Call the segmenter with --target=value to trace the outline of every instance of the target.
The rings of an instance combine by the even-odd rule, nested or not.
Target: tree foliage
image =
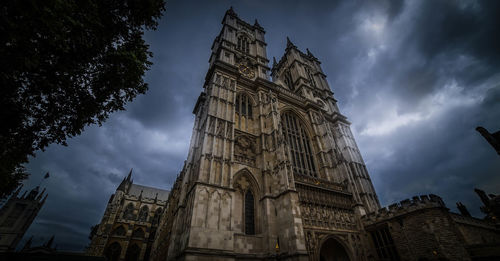
[[[0,3],[0,32],[2,36],[0,42],[0,122],[0,199],[13,190],[26,176],[23,164],[27,162],[29,156],[53,143],[66,145],[66,138],[80,134],[85,126],[92,124],[102,124],[112,112],[124,109],[124,105],[147,90],[147,85],[143,80],[144,73],[152,65],[148,59],[152,56],[143,38],[144,31],[156,29],[158,20],[165,9],[164,0],[26,0],[5,0]]]

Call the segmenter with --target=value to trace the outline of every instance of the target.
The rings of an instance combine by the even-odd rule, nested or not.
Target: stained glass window
[[[307,175],[316,177],[317,175],[313,157],[312,148],[309,137],[306,132],[305,128],[301,120],[298,119],[294,114],[290,113],[283,113],[282,119],[283,133],[290,149],[290,156],[294,172],[298,174]]]

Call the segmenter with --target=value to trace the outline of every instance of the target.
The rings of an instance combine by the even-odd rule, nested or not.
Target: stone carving
[[[297,191],[298,191],[303,222],[305,227],[348,229],[353,230],[357,228],[353,217],[352,205],[353,201],[351,196],[336,192],[307,186],[300,184],[296,184]]]
[[[249,135],[244,134],[240,132],[239,131],[235,139],[235,145],[234,156],[236,161],[250,165],[254,165],[255,164],[256,156],[256,150],[255,146],[256,142],[255,138]]]
[[[312,184],[316,185],[320,185],[327,188],[334,190],[341,191],[346,191],[347,188],[343,184],[331,182],[330,181],[305,175],[298,174],[294,174],[295,181],[300,182]]]
[[[242,191],[246,191],[249,186],[250,186],[250,182],[248,181],[247,177],[243,176],[236,181],[235,186],[237,188]]]
[[[319,125],[323,124],[324,120],[322,116],[322,115],[317,112],[314,112],[312,113],[314,122],[315,123]]]

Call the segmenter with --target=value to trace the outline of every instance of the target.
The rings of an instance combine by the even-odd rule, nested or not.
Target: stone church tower
[[[39,186],[36,187],[29,192],[25,191],[23,195],[19,196],[22,186],[20,186],[10,197],[3,207],[0,210],[0,252],[6,252],[15,251],[18,243],[23,237],[25,233],[32,223],[46,201],[48,194],[46,194],[44,188],[41,193]]]
[[[380,208],[372,183],[349,126],[349,121],[340,112],[319,60],[308,50],[302,53],[288,38],[284,56],[270,68],[266,51],[265,30],[256,22],[252,25],[240,19],[231,7],[222,19],[222,30],[214,41],[204,86],[192,113],[196,114],[189,153],[186,163],[171,191],[166,212],[153,248],[152,260],[251,260],[277,258],[281,260],[366,260],[367,238],[364,234],[360,216]]]

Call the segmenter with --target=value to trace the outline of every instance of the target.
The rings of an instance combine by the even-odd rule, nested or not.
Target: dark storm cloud
[[[343,113],[353,122],[352,129],[383,205],[419,194],[434,193],[442,196],[452,210],[456,201],[463,201],[478,216],[479,201],[473,192],[473,187],[482,187],[490,193],[498,193],[500,163],[496,154],[474,129],[479,124],[493,131],[500,129],[500,40],[496,31],[500,26],[496,15],[500,13],[498,1],[427,1],[203,1],[169,1],[158,31],[145,33],[154,55],[154,64],[146,77],[150,90],[129,104],[126,111],[113,114],[102,127],[90,126],[81,136],[70,139],[68,147],[51,146],[27,165],[33,176],[26,184],[27,189],[36,186],[45,172],[49,170],[52,176],[41,185],[46,187],[50,197],[24,239],[34,234],[36,243],[47,239],[54,233],[59,247],[66,250],[81,250],[86,244],[90,226],[99,222],[109,197],[130,169],[134,168],[134,182],[169,189],[186,158],[194,118],[191,111],[202,88],[210,54],[210,46],[220,30],[220,23],[225,11],[231,4],[242,19],[252,23],[256,17],[266,30],[267,52],[270,61],[274,55],[278,60],[283,55],[287,35],[302,50],[309,48],[320,60]]]

